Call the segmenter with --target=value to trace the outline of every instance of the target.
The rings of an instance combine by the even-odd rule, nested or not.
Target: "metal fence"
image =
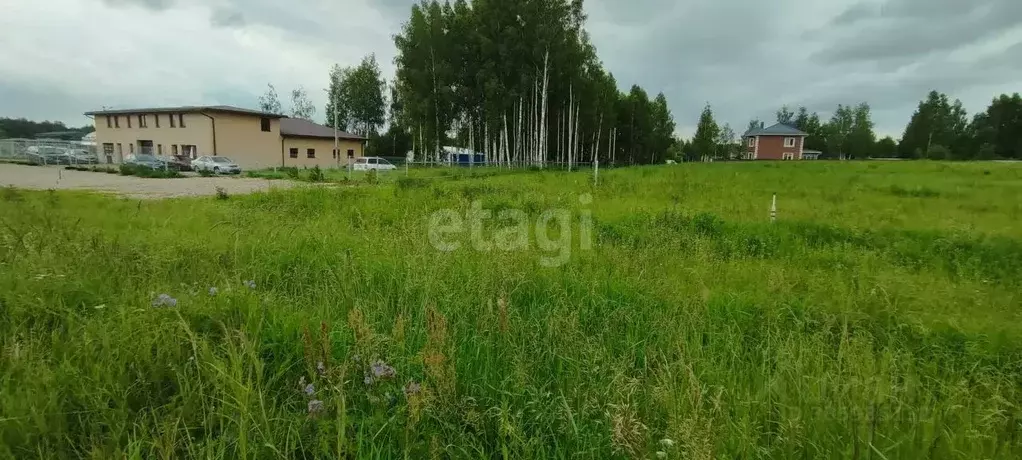
[[[36,139],[1,139],[0,144],[0,161],[44,165],[56,164],[63,165],[95,164],[99,162],[95,145],[86,144],[78,141],[71,141]]]

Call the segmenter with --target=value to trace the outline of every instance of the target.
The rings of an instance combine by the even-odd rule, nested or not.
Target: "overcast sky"
[[[662,91],[667,95],[681,135],[691,136],[703,104],[712,104],[720,122],[729,122],[740,133],[752,117],[772,121],[780,105],[804,105],[827,118],[838,103],[870,102],[879,133],[899,137],[914,108],[931,88],[961,99],[970,113],[983,109],[1000,93],[1022,91],[1022,0],[587,0],[588,28],[602,60],[624,89],[637,82],[652,95]],[[410,0],[5,0],[0,15],[0,115],[64,121],[74,126],[91,122],[81,112],[108,107],[227,104],[254,108],[268,81],[276,86],[283,101],[292,87],[305,86],[322,115],[328,71],[332,64],[355,65],[364,54],[376,53],[388,80],[393,74],[394,35],[409,15]]]

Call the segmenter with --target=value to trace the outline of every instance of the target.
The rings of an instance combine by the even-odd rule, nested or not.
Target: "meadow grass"
[[[0,458],[657,458],[963,458],[1019,458],[1022,454],[1022,328],[1019,294],[1022,270],[1022,167],[990,164],[805,162],[629,168],[603,172],[597,187],[588,173],[449,172],[446,181],[410,176],[383,183],[320,187],[230,197],[137,201],[84,193],[1,191],[0,204]],[[583,251],[576,237],[569,262],[553,269],[539,265],[543,249],[439,252],[430,244],[428,222],[437,209],[467,210],[474,199],[491,209],[520,209],[534,219],[552,207],[592,214],[593,249]],[[778,193],[779,221],[769,223],[771,194]],[[174,305],[152,304],[162,293],[176,300]]]

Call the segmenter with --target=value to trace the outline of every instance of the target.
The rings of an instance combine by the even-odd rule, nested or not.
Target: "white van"
[[[361,171],[376,170],[380,171],[395,170],[398,168],[385,159],[377,157],[359,157],[353,165],[353,171]]]

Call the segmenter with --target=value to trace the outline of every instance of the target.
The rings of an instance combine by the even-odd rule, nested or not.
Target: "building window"
[[[153,114],[155,122],[155,126],[156,128],[160,128],[160,121],[159,114]]]
[[[175,122],[174,114],[169,114],[168,116],[170,124],[170,128],[174,128],[176,127]]]
[[[129,144],[129,154],[134,154],[134,144]]]
[[[179,127],[184,128],[185,128],[185,124],[183,116],[183,114],[178,114],[178,118],[179,124],[178,122]]]
[[[116,149],[118,156],[122,156],[123,154],[123,150],[121,142],[116,144]]]
[[[158,144],[157,147],[157,154],[161,156],[163,155],[163,153],[162,144]]]
[[[127,128],[132,128],[131,116],[130,115],[126,115],[126,118]]]
[[[289,151],[289,157],[292,158],[298,158],[299,150],[298,148],[290,148]]]
[[[186,156],[194,160],[197,156],[197,147],[194,145],[181,145],[182,155]]]
[[[784,145],[787,148],[795,147],[796,143],[796,138],[788,137],[790,138],[785,138]]]
[[[310,149],[307,149],[307,158],[311,158],[309,159],[315,158],[315,149]]]
[[[270,132],[271,130],[271,122],[269,118],[264,117],[260,119],[261,129],[264,132]]]
[[[107,164],[112,163],[113,159],[114,148],[113,143],[103,143],[103,150],[106,161]]]
[[[354,151],[353,149],[349,149],[348,151],[347,149],[347,156],[349,159],[354,158]]]
[[[116,115],[113,117],[114,121],[114,126],[115,128],[119,128],[119,116]]]
[[[146,115],[142,114],[138,116],[138,124],[140,128],[147,128],[147,122]]]
[[[784,160],[793,160],[794,158],[794,153],[790,152],[786,152],[782,154],[783,161]]]
[[[106,122],[107,128],[112,128],[112,117],[108,115],[106,117]]]
[[[338,149],[333,149],[332,154],[332,158],[336,159],[337,158],[338,158],[339,153]]]
[[[748,140],[748,147],[754,147],[755,145],[756,140],[754,137],[750,137]]]

